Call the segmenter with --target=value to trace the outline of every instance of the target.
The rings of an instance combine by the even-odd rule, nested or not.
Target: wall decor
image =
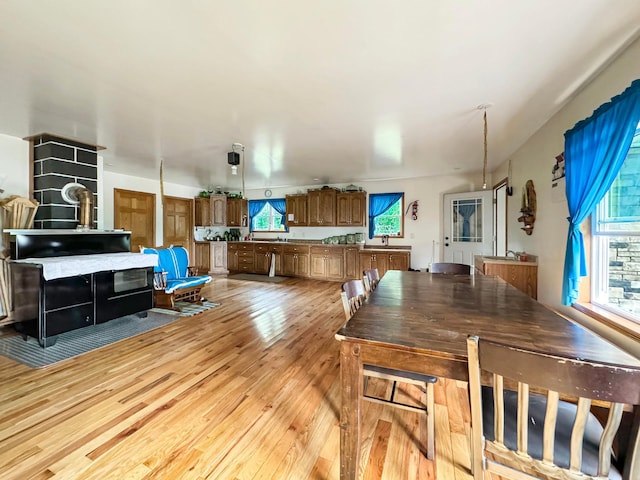
[[[536,194],[533,182],[532,180],[528,180],[525,185],[522,192],[522,202],[520,211],[522,215],[518,218],[518,222],[525,224],[520,228],[528,235],[532,234],[536,218],[537,206]]]

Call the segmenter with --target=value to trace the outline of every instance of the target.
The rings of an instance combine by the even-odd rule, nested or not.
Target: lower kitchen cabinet
[[[310,249],[310,277],[314,279],[339,281],[344,280],[344,247],[328,247],[312,246]]]
[[[309,276],[309,246],[305,245],[285,245],[283,249],[282,264],[282,274],[288,276],[306,277]]]
[[[210,257],[210,252],[211,248],[210,246],[210,242],[204,242],[196,241],[194,251],[194,258],[192,262],[190,262],[191,265],[196,267],[199,275],[205,275],[209,273],[211,264]]]
[[[272,259],[274,263],[274,271],[275,275],[282,275],[282,266],[283,246],[279,244],[278,245],[262,244],[255,244],[255,273],[262,274],[268,274],[270,270]]]
[[[381,250],[367,251],[366,249],[361,251],[359,256],[360,262],[360,272],[369,269],[377,268],[381,278],[387,270],[408,270],[410,265],[410,252],[395,252],[390,249],[385,251]]]

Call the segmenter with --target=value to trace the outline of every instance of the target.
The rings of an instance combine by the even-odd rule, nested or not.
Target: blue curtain
[[[286,202],[284,198],[282,199],[256,200],[249,200],[248,205],[250,221],[250,230],[253,231],[254,229],[254,219],[262,210],[268,203],[273,207],[275,211],[282,215],[281,221],[281,225],[285,225],[285,231],[289,231],[286,225]]]
[[[369,237],[371,240],[374,236],[375,224],[375,218],[385,212],[396,202],[403,196],[403,193],[389,193],[385,194],[369,194]]]
[[[259,214],[266,204],[268,200],[249,200],[248,204],[248,208],[250,221],[250,230],[253,231],[254,229],[254,220],[255,216]]]
[[[272,199],[268,200],[268,201],[277,213],[282,214],[281,223],[284,227],[284,231],[288,231],[286,224],[286,200],[283,198],[279,199]]]
[[[583,236],[580,230],[580,225],[593,211],[609,189],[616,177],[625,159],[640,118],[640,80],[635,80],[625,91],[597,109],[592,116],[579,122],[570,130],[565,133],[565,151],[566,193],[569,211],[569,226],[564,267],[562,301],[564,305],[570,305],[577,299],[580,278],[587,275]]]

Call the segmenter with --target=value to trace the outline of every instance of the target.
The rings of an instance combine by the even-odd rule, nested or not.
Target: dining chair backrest
[[[367,279],[369,283],[371,291],[375,290],[376,287],[380,280],[379,272],[377,268],[374,268],[370,269],[364,269],[363,274]]]
[[[473,337],[467,339],[472,429],[473,471],[475,480],[483,479],[485,471],[498,474],[503,478],[536,478],[540,475],[551,478],[577,478],[592,479],[621,478],[619,465],[612,465],[612,444],[620,424],[625,404],[640,405],[640,368],[604,364],[522,349]],[[640,478],[640,434],[636,431],[627,452],[625,478],[633,479]],[[592,400],[611,402],[608,417],[604,427],[590,412]],[[491,379],[491,386],[482,386],[482,379]],[[534,472],[535,477],[523,476],[522,471]],[[578,400],[574,401],[560,400],[560,396]],[[489,452],[491,460],[484,454]]]
[[[468,275],[471,273],[471,269],[470,265],[455,263],[441,262],[439,263],[433,263],[430,268],[431,273],[442,274],[459,274]]]
[[[362,280],[351,280],[344,283],[342,287],[342,299],[345,310],[345,315],[347,320],[355,313],[365,300],[366,296],[364,285]],[[344,301],[348,302],[348,311],[346,305]]]

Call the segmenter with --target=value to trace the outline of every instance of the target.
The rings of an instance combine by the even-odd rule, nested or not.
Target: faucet
[[[515,251],[511,250],[507,250],[505,257],[513,256],[513,258],[517,259],[518,257],[518,255]]]

